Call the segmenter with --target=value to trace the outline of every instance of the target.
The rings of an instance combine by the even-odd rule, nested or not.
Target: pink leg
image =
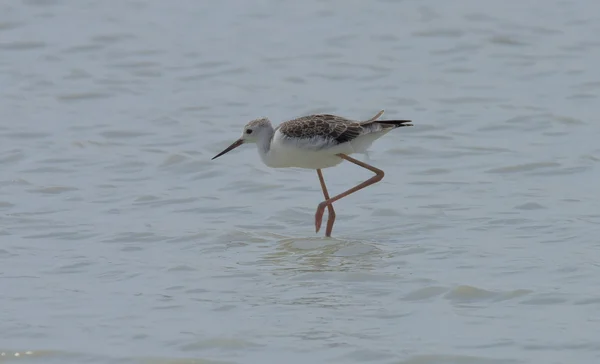
[[[328,218],[327,223],[326,232],[325,236],[330,238],[336,215],[332,204],[328,204],[330,205],[327,205],[328,211]],[[317,169],[317,173],[319,178],[325,200],[329,200],[330,198],[325,183],[321,169]]]
[[[329,206],[334,202],[340,199],[366,187],[372,184],[379,182],[384,176],[384,172],[379,169],[343,154],[338,154],[337,156],[364,168],[368,169],[376,174],[366,181],[332,198],[328,198],[324,201],[319,204],[315,216],[315,223],[316,231],[317,233],[320,229],[325,208]]]

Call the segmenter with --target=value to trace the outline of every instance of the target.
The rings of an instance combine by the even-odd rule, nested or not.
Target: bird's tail
[[[393,128],[409,126],[413,126],[412,121],[410,120],[379,120],[375,122],[379,124],[384,128]]]
[[[384,114],[384,110],[380,110],[376,115],[369,119],[360,123],[363,126],[378,124],[384,129],[387,129],[413,125],[411,120],[376,120]]]

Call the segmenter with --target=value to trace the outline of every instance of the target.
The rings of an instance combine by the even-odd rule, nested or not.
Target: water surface
[[[0,355],[0,361],[136,363],[371,363],[436,364],[591,363],[600,359],[598,274],[600,222],[598,184],[600,180],[599,114],[600,8],[594,1],[529,0],[516,2],[452,1],[256,1],[206,2],[30,0],[0,4]],[[375,143],[364,160],[386,171],[384,181],[337,202],[333,240],[314,233],[313,214],[322,197],[315,171],[266,168],[252,146],[245,146],[214,161],[209,159],[240,136],[244,122],[265,115],[276,123],[313,112],[327,112],[364,120],[383,108],[387,118],[413,119],[415,126],[396,130]],[[323,172],[331,193],[338,193],[370,177],[369,172],[347,163]]]

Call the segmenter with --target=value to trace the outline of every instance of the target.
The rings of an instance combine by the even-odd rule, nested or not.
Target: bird
[[[315,230],[317,234],[321,227],[325,209],[329,210],[325,236],[330,238],[336,216],[333,203],[338,200],[382,180],[385,171],[351,157],[355,153],[366,153],[373,142],[394,129],[401,127],[413,126],[412,120],[378,120],[385,111],[381,110],[368,120],[359,121],[332,114],[312,114],[285,121],[274,128],[269,118],[263,117],[249,121],[243,128],[241,137],[211,159],[215,159],[246,143],[256,143],[260,158],[265,165],[272,168],[299,168],[316,170],[325,200],[318,205],[315,215]],[[330,198],[321,169],[334,167],[346,160],[376,174],[367,180],[335,196]]]

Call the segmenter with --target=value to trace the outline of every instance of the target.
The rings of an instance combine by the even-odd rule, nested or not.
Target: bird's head
[[[241,137],[220,153],[213,157],[213,160],[230,151],[245,143],[255,143],[259,140],[264,136],[267,135],[272,128],[270,120],[267,117],[255,119],[249,122],[244,126]]]

